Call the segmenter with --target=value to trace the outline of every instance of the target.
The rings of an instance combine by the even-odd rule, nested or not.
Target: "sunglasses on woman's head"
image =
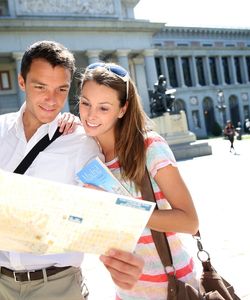
[[[93,70],[99,67],[103,67],[104,68],[110,72],[114,74],[121,79],[126,83],[126,100],[128,99],[129,85],[129,74],[125,69],[120,66],[113,64],[101,62],[91,63],[87,68],[87,70]]]

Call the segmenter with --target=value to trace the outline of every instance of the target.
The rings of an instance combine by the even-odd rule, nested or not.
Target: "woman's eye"
[[[82,99],[80,103],[85,106],[90,106],[89,103],[83,100]]]
[[[100,110],[103,111],[108,111],[110,109],[106,107],[100,107]]]

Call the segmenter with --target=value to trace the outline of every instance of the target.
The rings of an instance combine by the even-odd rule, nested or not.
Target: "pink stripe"
[[[142,274],[140,278],[141,281],[156,282],[167,282],[168,280],[167,275],[165,274],[154,275],[150,275]],[[194,263],[192,259],[191,259],[189,264],[182,268],[178,270],[176,270],[176,276],[177,278],[181,278],[186,276],[193,271]],[[169,274],[173,274],[172,272]]]
[[[153,243],[153,239],[151,235],[144,235],[146,236],[141,236],[139,240],[138,241],[138,245],[139,243],[146,244]],[[167,232],[166,235],[168,236],[172,236],[176,234],[175,232]]]
[[[150,137],[146,139],[145,140],[145,144],[148,148],[149,146],[150,145],[154,142],[160,142],[164,143],[163,139],[160,137],[152,137],[154,138]]]
[[[109,165],[108,166],[109,169],[119,169],[120,167],[120,165],[118,161],[116,160],[115,162]]]

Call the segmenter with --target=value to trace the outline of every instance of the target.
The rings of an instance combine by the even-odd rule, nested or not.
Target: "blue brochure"
[[[87,163],[77,174],[77,175],[82,182],[86,184],[90,184],[98,187],[108,192],[110,192],[123,195],[131,196],[127,190],[125,188],[114,176],[105,164],[97,157]]]

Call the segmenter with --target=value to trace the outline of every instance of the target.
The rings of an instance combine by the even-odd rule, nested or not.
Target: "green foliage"
[[[221,136],[222,134],[222,129],[218,122],[215,121],[213,124],[211,132],[214,136]]]

